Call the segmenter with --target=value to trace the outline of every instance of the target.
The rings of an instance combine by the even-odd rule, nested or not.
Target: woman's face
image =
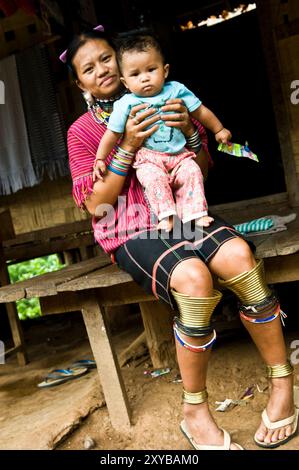
[[[104,39],[97,39],[93,40],[89,40],[78,50],[73,59],[73,65],[77,73],[77,84],[81,90],[90,92],[95,97],[99,99],[107,99],[117,94],[122,86],[120,80],[119,72],[114,50]]]

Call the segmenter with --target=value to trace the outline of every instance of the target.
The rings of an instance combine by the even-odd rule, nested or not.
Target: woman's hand
[[[157,112],[157,108],[148,108],[148,104],[145,103],[132,107],[130,114],[128,118],[124,135],[123,139],[121,143],[121,147],[130,152],[135,152],[143,144],[144,140],[153,134],[159,127],[159,125],[153,125],[150,129],[146,129],[150,126],[161,119],[160,115]],[[140,111],[144,109],[141,113]]]
[[[167,126],[171,127],[175,127],[180,129],[186,137],[190,137],[194,133],[195,129],[188,111],[182,99],[176,98],[178,99],[171,99],[166,102],[166,105],[161,108],[161,112],[168,112],[172,114],[165,114],[161,115],[161,119],[164,121]]]

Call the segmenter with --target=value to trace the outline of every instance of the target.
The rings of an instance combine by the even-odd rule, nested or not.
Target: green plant
[[[60,263],[58,256],[56,254],[38,258],[8,266],[9,277],[12,284],[18,282],[43,274],[61,269],[65,266]],[[32,298],[30,299],[22,299],[16,302],[17,306],[18,315],[21,320],[36,318],[42,315],[38,298]]]

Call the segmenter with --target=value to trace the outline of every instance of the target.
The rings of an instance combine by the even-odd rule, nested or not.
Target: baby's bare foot
[[[204,216],[196,220],[195,224],[198,226],[202,226],[207,227],[215,220],[212,217],[208,216]]]

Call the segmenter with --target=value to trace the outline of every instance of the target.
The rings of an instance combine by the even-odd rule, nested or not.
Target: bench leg
[[[17,311],[15,303],[7,303],[6,306],[8,317],[9,322],[12,334],[14,346],[17,351],[17,358],[19,366],[24,366],[28,363],[28,359],[26,351],[22,328],[19,320]]]
[[[150,355],[154,368],[173,367],[176,363],[172,326],[173,312],[167,305],[161,302],[153,301],[148,301],[144,302],[140,302],[139,304],[144,325],[147,343]]]
[[[100,377],[100,381],[102,386],[112,426],[118,430],[127,431],[130,427],[130,410],[127,395],[121,373],[116,354],[113,347],[109,331],[106,326],[104,309],[100,307],[95,293],[89,291],[80,293],[80,299],[82,313],[89,339]]]

